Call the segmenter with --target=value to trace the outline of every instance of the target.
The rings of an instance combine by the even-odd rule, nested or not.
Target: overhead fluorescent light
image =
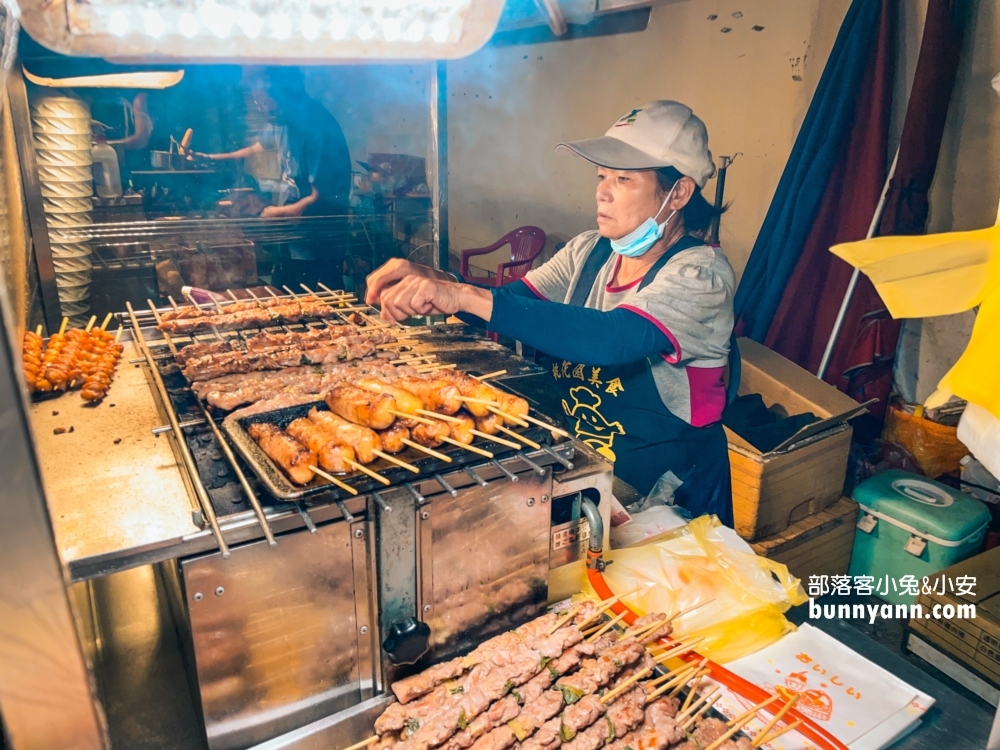
[[[117,60],[160,60],[301,63],[329,61],[448,59],[470,55],[489,40],[496,28],[505,0],[148,0],[140,4],[127,0],[20,0],[21,23],[36,41],[62,54],[96,56]]]

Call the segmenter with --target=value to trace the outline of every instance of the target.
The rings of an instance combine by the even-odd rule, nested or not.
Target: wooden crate
[[[756,540],[775,535],[808,516],[824,510],[837,501],[843,492],[852,433],[850,426],[842,425],[809,444],[787,453],[755,454],[731,443],[729,448],[735,529],[745,540]]]
[[[794,576],[805,582],[813,575],[842,575],[847,573],[853,548],[858,508],[858,504],[849,498],[843,497],[827,509],[798,521],[780,533],[751,544],[756,553],[786,565]]]
[[[773,536],[805,517],[823,510],[835,502],[843,493],[852,432],[848,420],[865,411],[865,407],[784,357],[751,340],[741,338],[738,342],[742,360],[739,394],[759,394],[770,410],[788,415],[811,413],[818,418],[769,451],[763,452],[732,430],[726,427],[732,478],[735,529],[740,536],[751,541]]]
[[[1000,548],[993,548],[931,575],[931,594],[921,593],[916,602],[924,616],[910,619],[908,629],[971,669],[994,686],[1000,687]],[[933,619],[933,606],[937,605],[975,606],[974,618]],[[943,593],[937,592],[938,580],[953,581],[963,575],[975,579],[974,596],[960,596],[944,583],[940,587]]]

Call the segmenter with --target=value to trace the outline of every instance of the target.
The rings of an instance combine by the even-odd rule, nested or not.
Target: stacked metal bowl
[[[69,317],[71,325],[84,325],[90,310],[90,288],[92,264],[92,249],[89,245],[93,189],[91,145],[91,116],[88,104],[80,99],[63,96],[45,96],[32,101],[31,108],[35,152],[61,308],[64,316]]]

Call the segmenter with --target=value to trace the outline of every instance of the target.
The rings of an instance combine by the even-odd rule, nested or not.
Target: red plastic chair
[[[463,278],[472,283],[499,287],[523,278],[535,260],[543,250],[546,242],[546,236],[543,230],[534,226],[522,226],[512,231],[488,247],[468,249],[461,252],[460,272]],[[470,273],[469,259],[476,256],[489,254],[509,244],[511,248],[511,261],[499,264],[495,276],[491,277],[475,276]]]

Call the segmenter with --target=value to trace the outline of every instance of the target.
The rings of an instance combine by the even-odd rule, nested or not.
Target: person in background
[[[399,322],[413,315],[454,314],[549,354],[553,383],[561,395],[563,409],[576,436],[614,463],[614,474],[645,495],[663,478],[675,485],[674,501],[696,516],[711,513],[731,527],[733,516],[727,441],[721,421],[728,394],[723,374],[732,351],[734,273],[723,252],[703,239],[718,212],[700,192],[715,171],[705,126],[686,105],[672,101],[656,101],[625,114],[601,137],[558,145],[557,151],[573,153],[596,166],[596,229],[578,235],[544,265],[528,272],[524,279],[494,290],[457,282],[452,275],[404,261],[392,260],[369,277],[366,302],[381,304],[383,318]]]
[[[344,133],[336,119],[325,107],[306,93],[302,71],[296,68],[272,68],[250,74],[250,93],[266,124],[250,146],[231,152],[202,155],[214,161],[244,159],[267,164],[269,154],[275,157],[274,173],[257,176],[262,189],[269,191],[275,204],[265,207],[259,216],[264,219],[316,218],[296,225],[297,237],[288,243],[288,255],[277,260],[272,283],[298,288],[301,282],[313,288],[320,281],[334,288],[341,288],[351,184],[351,157]]]

